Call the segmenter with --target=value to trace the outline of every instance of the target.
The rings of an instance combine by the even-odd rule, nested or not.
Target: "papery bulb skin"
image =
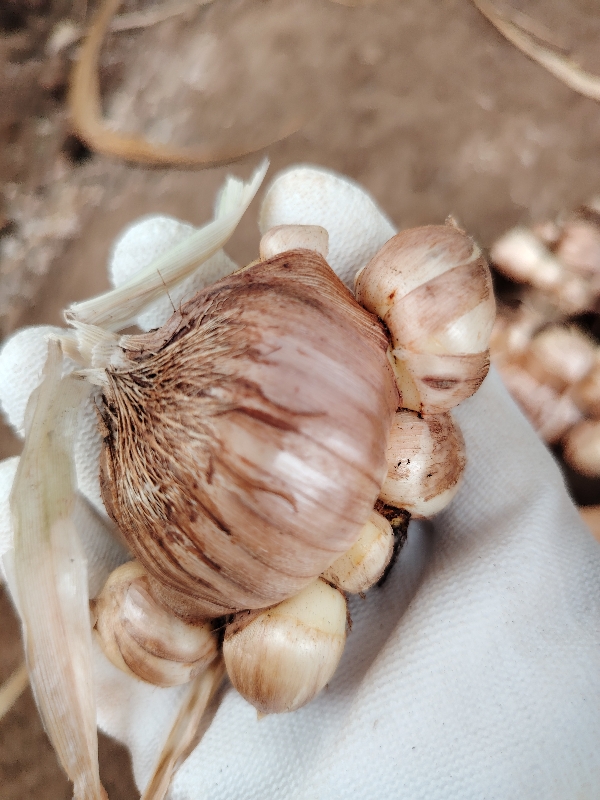
[[[187,624],[159,604],[153,594],[146,569],[138,562],[134,561],[125,564],[113,571],[99,595],[91,604],[95,618],[94,631],[105,654],[113,664],[123,671],[153,685],[164,687],[180,685],[188,682],[212,662],[218,651],[217,637],[209,623]]]
[[[306,587],[297,595],[257,614],[240,614],[226,630],[223,646],[223,654],[228,675],[236,690],[262,714],[281,713],[296,710],[314,698],[333,676],[344,649],[347,616],[346,601],[340,592],[320,579]]]
[[[486,376],[489,366],[489,342],[495,316],[495,305],[490,270],[478,246],[460,229],[448,224],[441,226],[426,226],[403,231],[388,241],[356,277],[356,297],[361,304],[384,320],[391,337],[390,360],[395,371],[403,407],[427,414],[434,414],[448,411],[477,390]]]
[[[453,421],[450,414],[429,415],[422,417],[413,411],[403,410],[396,413],[387,451],[388,472],[380,493],[380,499],[386,504],[404,509],[417,518],[429,518],[447,506],[456,494],[466,464],[465,445],[460,429]]]
[[[105,441],[102,476],[104,502],[132,550],[153,577],[160,599],[183,617],[214,617],[240,610],[267,607],[297,593],[353,545],[371,511],[386,471],[385,451],[398,395],[386,354],[388,340],[378,320],[358,305],[319,253],[303,250],[286,252],[270,260],[254,264],[200,292],[158,330],[140,336],[122,337],[119,367],[107,369],[104,396]]]
[[[342,591],[354,594],[365,592],[376,583],[383,575],[392,558],[394,551],[394,534],[390,522],[380,514],[373,511],[361,531],[359,538],[347,552],[341,556],[320,576]]]

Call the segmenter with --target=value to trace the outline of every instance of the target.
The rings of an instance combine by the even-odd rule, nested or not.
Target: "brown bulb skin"
[[[386,471],[385,452],[398,395],[387,357],[388,338],[378,320],[358,305],[319,253],[297,249],[257,263],[201,291],[157,331],[122,339],[122,367],[107,369],[103,413],[105,428],[102,485],[106,506],[138,560],[144,564],[156,584],[153,591],[179,615],[215,617],[235,611],[269,606],[297,593],[352,546],[371,511]]]

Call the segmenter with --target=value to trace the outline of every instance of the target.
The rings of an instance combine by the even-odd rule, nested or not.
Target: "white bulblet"
[[[573,398],[568,392],[559,393],[552,386],[543,383],[536,379],[531,373],[518,363],[512,362],[508,362],[498,365],[499,372],[507,389],[522,409],[540,436],[548,443],[554,443],[560,440],[568,430],[582,419],[582,415]]]
[[[464,442],[460,430],[449,414],[420,416],[413,411],[403,410],[396,413],[387,451],[388,472],[380,492],[380,498],[386,504],[405,509],[416,517],[429,517],[441,511],[452,499],[457,492],[466,461]]]
[[[579,313],[593,307],[595,291],[589,282],[584,269],[570,267],[560,252],[560,244],[556,253],[551,252],[533,231],[519,226],[508,231],[494,243],[490,251],[490,257],[495,267],[506,276],[516,282],[529,284],[544,293],[563,312],[568,314]],[[571,254],[571,244],[567,243],[568,259]]]
[[[337,275],[349,288],[353,287],[355,275],[395,232],[394,227],[363,188],[348,178],[321,168],[305,165],[293,167],[278,174],[266,191],[259,215],[259,227],[262,234],[273,227],[286,224],[297,224],[323,226],[328,232],[329,238],[328,262]]]
[[[335,561],[328,570],[323,573],[321,577],[343,591],[356,594],[366,591],[381,578],[391,560],[394,549],[394,536],[391,524],[380,514],[373,511],[369,519],[365,524],[357,541],[350,550]]]
[[[239,693],[262,714],[277,713],[296,710],[309,701],[324,687],[334,674],[344,649],[347,613],[345,600],[342,594],[319,578],[292,598],[261,612],[239,614],[226,631],[223,647],[224,660],[230,680]]]
[[[451,225],[409,229],[391,238],[358,275],[356,281],[356,296],[360,304],[383,319],[391,338],[390,358],[402,397],[401,406],[426,414],[435,414],[448,411],[477,390],[489,368],[489,343],[495,316],[495,304],[490,272],[478,246],[462,231]]]
[[[584,414],[594,417],[600,417],[600,361],[597,354],[594,364],[586,376],[579,381],[576,385],[572,387],[571,393],[574,401]]]
[[[217,639],[209,623],[187,624],[158,604],[151,592],[146,570],[139,562],[133,561],[123,565],[112,573],[99,596],[91,605],[96,618],[94,630],[105,654],[113,664],[123,671],[149,683],[159,686],[176,686],[187,682],[208,666],[217,655]]]
[[[597,223],[597,212],[592,214],[594,221],[576,215],[571,219],[567,219],[560,230],[560,234],[555,245],[555,256],[569,269],[586,278],[594,278],[600,271],[600,228]]]
[[[563,268],[560,262],[544,245],[533,232],[525,228],[517,227],[512,229],[496,240],[491,249],[490,253],[492,260],[499,270],[508,277],[515,281],[529,283],[542,289],[549,290],[559,286],[562,279]]]

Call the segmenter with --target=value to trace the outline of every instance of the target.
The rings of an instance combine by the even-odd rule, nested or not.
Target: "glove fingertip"
[[[44,325],[21,328],[5,341],[0,351],[0,407],[7,421],[19,436],[24,437],[26,405],[31,394],[40,383],[47,354],[46,340],[50,334],[62,334],[64,330],[55,326]]]
[[[153,215],[140,218],[126,228],[114,243],[108,265],[109,277],[112,286],[117,287],[123,284],[165,251],[187,238],[195,229],[192,225],[166,215]]]
[[[340,278],[352,289],[355,275],[396,231],[394,227],[369,194],[359,185],[347,178],[325,169],[308,165],[298,165],[278,174],[271,183],[264,198],[259,214],[259,227],[262,234],[275,225],[292,224],[321,225],[329,232],[329,251],[328,262]]]

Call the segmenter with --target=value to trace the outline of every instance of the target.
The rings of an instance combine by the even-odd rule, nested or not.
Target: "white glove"
[[[479,392],[454,412],[466,440],[468,463],[462,488],[450,506],[429,524],[411,523],[408,540],[385,585],[349,602],[353,625],[340,666],[327,689],[300,711],[263,718],[229,687],[204,737],[174,777],[171,800],[289,800],[397,798],[443,800],[597,798],[600,794],[600,547],[585,528],[567,494],[559,470],[492,370]],[[330,263],[347,282],[394,232],[390,224],[362,190],[342,178],[314,168],[300,167],[279,175],[269,189],[260,214],[261,230],[283,223],[320,224],[330,232]],[[149,780],[186,688],[157,689],[121,673],[95,648],[99,726],[131,749],[136,782],[142,790]],[[111,271],[118,283],[143,266],[128,232],[115,249]],[[176,222],[155,220],[143,222],[149,235],[153,225],[171,226],[172,242],[186,230]],[[162,323],[171,305],[140,321],[147,327]],[[6,411],[7,378],[0,355],[0,399]],[[0,556],[11,545],[6,526],[0,530]],[[98,566],[97,546],[91,580],[108,565]],[[118,261],[128,251],[129,263]]]

